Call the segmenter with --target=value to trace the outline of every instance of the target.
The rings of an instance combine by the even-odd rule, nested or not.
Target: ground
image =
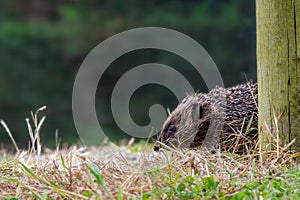
[[[39,134],[43,119],[39,121],[36,114],[32,114],[33,118],[33,128],[28,121],[28,129],[32,147],[23,151],[18,148],[8,128],[2,120],[1,122],[15,146],[16,153],[7,153],[4,149],[0,151],[0,199],[114,199],[300,199],[300,154],[289,150],[291,144],[281,147],[274,136],[274,142],[269,145],[274,146],[274,151],[261,152],[257,149],[246,155],[239,155],[223,152],[216,152],[212,153],[196,150],[162,150],[158,152],[153,152],[153,144],[141,143],[135,144],[133,140],[120,147],[109,143],[101,147],[84,147],[74,146],[67,148],[58,148],[51,150],[41,146]]]
[[[300,166],[289,154],[282,152],[278,154],[269,152],[269,157],[266,161],[260,162],[257,155],[237,155],[224,153],[220,154],[212,154],[196,151],[187,151],[156,153],[150,153],[150,145],[146,145],[149,149],[145,149],[145,144],[138,144],[134,146],[125,146],[118,150],[113,145],[100,148],[82,148],[74,147],[67,149],[49,151],[38,156],[36,152],[23,152],[15,156],[7,155],[1,158],[0,169],[0,198],[5,199],[172,199],[176,198],[199,199],[242,199],[246,198],[251,199],[300,199]],[[165,160],[159,163],[146,154],[154,155]]]

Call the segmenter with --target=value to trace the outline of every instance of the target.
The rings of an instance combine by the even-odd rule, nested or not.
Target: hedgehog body
[[[187,96],[168,117],[163,126],[159,139],[163,143],[171,147],[196,148],[214,149],[219,146],[223,150],[238,153],[245,153],[252,149],[256,143],[257,137],[257,120],[258,122],[257,111],[258,98],[257,95],[257,84],[249,82],[248,83],[229,88],[216,87],[207,94],[201,93],[192,94]],[[159,146],[154,148],[158,150]]]

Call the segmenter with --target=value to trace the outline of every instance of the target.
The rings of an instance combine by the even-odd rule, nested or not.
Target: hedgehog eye
[[[175,125],[173,125],[172,124],[168,127],[168,131],[169,133],[173,133],[177,130],[176,129]]]
[[[168,140],[171,136],[173,136],[176,130],[176,129],[175,125],[171,124],[172,125],[169,125],[167,130],[163,135],[163,139],[164,141]]]

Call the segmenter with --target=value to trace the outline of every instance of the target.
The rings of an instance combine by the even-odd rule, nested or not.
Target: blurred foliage
[[[5,120],[21,146],[27,145],[28,136],[24,119],[30,116],[29,112],[44,105],[48,107],[46,112],[47,118],[43,128],[41,137],[48,146],[54,146],[54,133],[57,128],[64,143],[73,143],[77,141],[78,137],[72,120],[71,99],[73,83],[76,73],[81,63],[92,48],[108,37],[121,31],[137,27],[150,26],[156,26],[175,29],[189,35],[200,43],[210,54],[219,68],[226,86],[230,86],[245,81],[245,77],[255,80],[256,73],[255,60],[255,35],[254,0],[155,0],[135,0],[123,1],[119,0],[101,1],[80,1],[74,0],[60,1],[30,0],[26,1],[8,0],[2,0],[0,6],[0,118]],[[102,120],[108,132],[119,135],[120,131],[113,122],[109,106],[109,99],[114,85],[118,79],[133,66],[149,62],[156,62],[166,64],[180,70],[180,66],[188,66],[180,73],[189,74],[192,67],[185,61],[167,52],[150,50],[143,50],[130,53],[123,56],[111,65],[101,80],[97,96],[97,110],[107,116]],[[137,124],[146,124],[148,119],[148,107],[158,102],[172,109],[177,105],[176,99],[166,88],[145,86],[139,89],[134,95],[133,118],[137,120]],[[198,83],[191,77],[192,85],[199,91],[206,91],[204,82]],[[0,129],[1,143],[5,143],[8,139],[3,129]],[[162,95],[153,97],[153,93]]]

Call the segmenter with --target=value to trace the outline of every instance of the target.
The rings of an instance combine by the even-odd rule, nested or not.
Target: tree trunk
[[[296,142],[292,145],[292,149],[300,151],[300,60],[300,0],[256,0],[257,34],[257,50],[258,80],[259,122],[260,146],[263,151],[269,149],[266,144],[270,143],[270,137],[269,133],[272,133],[275,137],[279,136],[280,140],[278,144],[284,146],[296,138]]]

